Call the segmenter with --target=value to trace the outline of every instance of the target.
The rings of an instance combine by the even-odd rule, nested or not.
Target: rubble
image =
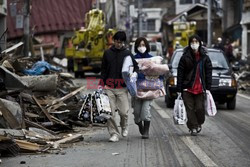
[[[56,67],[50,68],[59,62],[53,63],[52,59],[45,55],[43,56],[44,61],[40,62],[41,56],[22,57],[16,53],[15,49],[19,49],[24,43],[19,43],[3,52],[0,57],[0,86],[1,90],[0,95],[0,156],[15,156],[21,153],[27,152],[30,153],[42,153],[53,152],[54,149],[60,150],[60,146],[65,143],[70,143],[84,139],[83,134],[75,132],[74,127],[77,126],[85,126],[85,127],[94,122],[92,115],[90,121],[84,121],[78,117],[80,110],[86,102],[86,96],[84,92],[86,88],[85,86],[80,87],[75,85],[72,79],[74,79],[72,75],[64,72],[55,66]],[[33,72],[37,69],[31,67],[38,63],[42,70],[38,69],[39,72]],[[95,123],[106,123],[103,117],[103,120],[95,121]],[[96,104],[92,109],[96,111],[95,114],[98,113]],[[66,65],[63,65],[59,68],[64,69]],[[27,73],[28,69],[34,70]]]
[[[241,60],[241,59],[235,62],[236,63],[232,65],[235,66],[239,67],[239,71],[237,72],[235,72],[236,79],[238,83],[238,89],[242,92],[248,94],[250,94],[250,56],[248,56],[246,60]]]

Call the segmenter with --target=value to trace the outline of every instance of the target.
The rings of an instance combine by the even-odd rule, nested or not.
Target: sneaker
[[[129,130],[125,129],[123,130],[122,131],[122,136],[125,137],[128,135],[128,131]]]
[[[109,141],[112,142],[118,142],[119,140],[119,138],[117,134],[113,134],[110,138]]]
[[[201,125],[198,125],[197,130],[196,128],[198,134],[199,133],[200,133],[202,129]]]
[[[197,136],[197,130],[195,129],[190,129],[189,132],[190,132],[192,136]]]

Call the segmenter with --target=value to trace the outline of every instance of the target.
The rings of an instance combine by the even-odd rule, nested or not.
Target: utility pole
[[[212,4],[211,6],[211,0],[208,0],[208,7],[207,11],[208,9],[207,14],[207,30],[208,28],[207,35],[207,46],[210,47],[211,47],[211,36],[212,38],[211,33],[212,35],[211,30],[211,21],[212,23],[211,14],[211,8]]]
[[[29,40],[30,36],[30,29],[29,31],[30,23],[29,17],[30,15],[30,0],[25,0],[24,6],[25,6],[24,22],[24,54],[25,56],[29,56],[29,51],[30,49],[29,50],[30,38]]]
[[[99,0],[96,0],[96,9],[100,9],[100,4]]]
[[[131,29],[130,20],[130,10],[129,9],[130,5],[129,1],[125,1],[126,3],[126,14],[127,12],[126,17],[126,23],[125,21],[126,32],[128,39],[127,37],[128,41],[127,39],[128,43],[130,42],[130,38],[131,34],[130,33]]]
[[[138,37],[142,37],[141,36],[142,32],[141,34],[142,28],[142,0],[137,0],[138,2]]]

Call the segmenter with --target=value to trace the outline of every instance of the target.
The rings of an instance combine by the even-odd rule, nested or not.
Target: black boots
[[[149,137],[149,133],[150,121],[144,121],[144,132],[142,136],[142,139],[148,139]]]
[[[135,123],[138,125],[140,134],[143,135],[144,131],[144,128],[141,120],[139,123]]]
[[[142,139],[148,139],[149,137],[149,133],[150,121],[144,121],[144,126],[141,120],[139,123],[135,123],[138,125],[140,134],[142,135]]]

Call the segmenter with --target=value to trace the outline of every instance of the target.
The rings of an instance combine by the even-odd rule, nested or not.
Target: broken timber
[[[48,108],[54,105],[59,103],[60,102],[64,101],[75,95],[79,92],[83,90],[84,88],[85,90],[85,86],[83,86],[70,93],[66,95],[65,96],[58,99],[52,101],[51,104],[50,104],[46,107]]]
[[[62,125],[66,125],[67,127],[67,124],[60,120],[50,115],[48,111],[42,107],[38,101],[35,96],[32,96],[37,105],[39,106],[42,111],[51,122],[54,122]]]
[[[55,142],[54,143],[53,147],[56,148],[58,148],[60,144],[66,143],[72,141],[76,140],[77,139],[83,139],[83,138],[82,134],[78,134],[68,137],[65,138],[57,141]]]

